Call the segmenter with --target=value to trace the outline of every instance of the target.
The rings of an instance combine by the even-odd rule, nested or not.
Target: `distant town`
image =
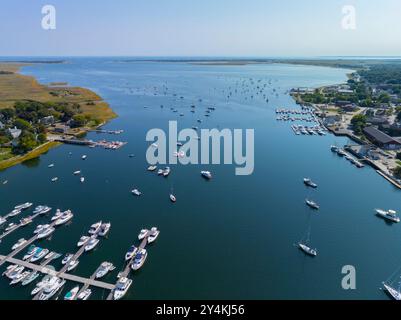
[[[355,64],[351,66],[357,67],[357,71],[349,75],[348,83],[318,88],[296,88],[291,91],[292,97],[300,104],[314,107],[324,126],[337,136],[346,136],[353,140],[356,144],[345,146],[347,150],[359,158],[366,161],[388,180],[398,187],[401,187],[401,64],[397,62],[379,64],[375,62],[371,65],[361,65]],[[341,67],[350,67],[348,64]]]

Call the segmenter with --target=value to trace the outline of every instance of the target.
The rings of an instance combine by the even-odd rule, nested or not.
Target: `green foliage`
[[[38,144],[34,134],[30,132],[26,131],[24,131],[21,135],[20,137],[17,145],[13,147],[13,153],[18,154],[22,154],[27,152],[35,148]]]
[[[398,167],[394,169],[394,174],[397,178],[401,179],[401,166],[396,166]]]
[[[356,134],[360,135],[363,133],[363,129],[366,125],[367,121],[367,116],[362,114],[357,114],[359,115],[355,115],[351,120],[351,123]]]
[[[32,125],[27,121],[23,119],[19,118],[18,118],[14,120],[13,125],[17,127],[18,129],[25,130],[32,130]]]

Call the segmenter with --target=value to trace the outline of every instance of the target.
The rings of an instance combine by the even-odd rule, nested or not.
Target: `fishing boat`
[[[23,238],[20,239],[16,242],[18,243],[15,243],[12,247],[12,249],[13,251],[17,249],[23,245],[27,242],[27,240]]]
[[[133,195],[137,196],[141,196],[142,195],[142,191],[141,193],[138,189],[133,189],[132,192]]]
[[[114,290],[113,294],[113,298],[114,300],[118,300],[122,298],[127,292],[132,283],[132,280],[125,277],[121,277],[118,281]]]
[[[397,216],[397,212],[393,210],[389,210],[387,211],[380,209],[375,209],[377,215],[382,218],[395,223],[399,223],[400,222],[400,218]]]
[[[37,238],[39,239],[43,239],[49,237],[55,230],[55,228],[53,227],[49,227],[45,229],[38,233]]]
[[[36,271],[33,272],[31,272],[25,279],[24,278],[21,284],[23,286],[25,286],[29,284],[35,280],[40,276],[40,273]]]
[[[202,177],[203,177],[208,180],[212,179],[212,175],[211,172],[207,171],[201,171],[201,173]]]
[[[91,289],[87,289],[83,291],[77,295],[77,299],[80,300],[86,300],[90,297],[92,293]]]
[[[305,185],[312,188],[316,188],[318,187],[316,183],[315,183],[309,178],[304,178],[304,180],[303,180]]]
[[[132,245],[127,252],[125,256],[125,260],[127,261],[132,259],[135,255],[137,252],[138,248],[136,246]]]
[[[317,203],[311,200],[306,199],[305,201],[307,205],[313,209],[318,210],[320,207]]]
[[[80,288],[79,286],[76,286],[67,293],[66,294],[64,297],[64,300],[74,300],[78,293]]]
[[[143,239],[148,235],[149,231],[148,229],[142,229],[139,234],[138,237],[139,240],[142,240]]]
[[[99,239],[95,238],[91,238],[86,244],[84,250],[87,252],[93,250],[99,242]]]
[[[98,279],[103,277],[109,272],[114,270],[115,268],[115,266],[110,262],[109,262],[105,261],[107,262],[102,262],[101,266],[99,268],[96,273],[95,278]]]
[[[99,221],[99,222],[93,224],[88,232],[88,233],[92,235],[96,234],[101,230],[102,222],[103,221]]]
[[[83,246],[90,238],[89,236],[82,236],[78,242],[77,245],[79,247]]]
[[[100,230],[98,234],[100,236],[105,237],[108,233],[111,227],[111,223],[109,222],[107,223],[102,223]]]
[[[150,231],[150,235],[148,237],[148,243],[151,243],[155,241],[158,237],[160,233],[160,232],[156,227],[152,227]]]
[[[136,253],[136,254],[133,262],[131,266],[131,267],[133,270],[137,270],[141,268],[146,260],[147,256],[147,250],[145,249],[143,249]]]

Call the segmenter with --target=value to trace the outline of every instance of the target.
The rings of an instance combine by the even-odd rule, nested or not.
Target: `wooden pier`
[[[0,240],[1,240],[8,235],[15,231],[24,226],[24,225],[21,224],[23,223],[20,223],[13,228],[11,230],[7,231],[0,235]],[[40,213],[38,213],[32,216],[31,217],[32,221],[36,218],[42,214]],[[8,218],[9,217],[9,213],[7,216],[4,217]]]

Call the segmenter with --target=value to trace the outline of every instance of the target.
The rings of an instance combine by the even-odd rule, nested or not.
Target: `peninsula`
[[[97,94],[85,88],[66,86],[63,82],[59,82],[64,85],[45,85],[38,83],[34,77],[23,75],[19,73],[20,68],[30,63],[9,63],[1,62],[0,67],[0,171],[30,159],[35,158],[60,144],[53,138],[61,136],[76,137],[102,125],[116,116],[108,104]]]

